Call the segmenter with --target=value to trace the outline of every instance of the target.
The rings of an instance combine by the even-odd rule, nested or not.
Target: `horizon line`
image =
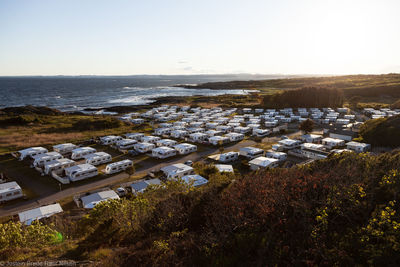
[[[45,74],[41,75],[0,75],[0,78],[14,78],[37,77],[122,77],[145,76],[216,76],[239,75],[264,76],[310,76],[308,77],[323,76],[327,77],[332,76],[342,76],[365,75],[381,75],[400,74],[399,72],[377,73],[359,73],[337,74],[316,74],[318,73],[310,74],[305,73],[301,74],[288,74],[274,73],[270,74],[266,73],[267,74],[257,73],[248,73],[244,72],[242,73],[229,73],[197,74],[118,74],[114,75],[110,74],[82,74],[70,75],[66,74],[48,75]]]

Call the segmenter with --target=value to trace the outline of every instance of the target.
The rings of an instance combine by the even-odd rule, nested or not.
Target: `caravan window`
[[[5,195],[7,196],[7,197],[12,195],[13,194],[9,193]]]
[[[16,195],[21,194],[19,193],[21,192],[17,191],[13,193],[15,194],[13,195]]]

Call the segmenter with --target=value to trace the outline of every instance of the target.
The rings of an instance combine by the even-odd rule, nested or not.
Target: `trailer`
[[[84,158],[85,158],[87,164],[96,165],[98,165],[110,162],[112,161],[112,158],[110,154],[103,152],[97,152],[85,156]]]
[[[35,167],[40,168],[44,166],[45,164],[50,162],[54,160],[58,160],[64,157],[59,153],[57,152],[52,151],[54,152],[49,152],[37,155],[33,157],[33,162],[32,166]]]
[[[108,164],[105,169],[105,173],[108,174],[112,174],[124,171],[125,170],[128,168],[133,166],[133,162],[131,160],[127,159],[125,160],[124,160]]]
[[[71,159],[75,160],[84,158],[85,156],[96,152],[96,149],[95,149],[91,147],[79,147],[81,148],[77,148],[73,150],[72,149]]]
[[[41,147],[29,147],[31,148],[24,149],[17,152],[17,156],[19,160],[23,160],[27,158],[36,156],[42,154],[46,153],[49,151],[45,148]]]
[[[67,168],[65,168],[64,171],[68,179],[73,182],[85,179],[96,176],[98,175],[98,171],[96,167],[90,164],[79,164],[81,165],[77,165]]]

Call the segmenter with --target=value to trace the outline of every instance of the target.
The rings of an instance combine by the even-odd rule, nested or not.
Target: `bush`
[[[14,116],[3,118],[5,119],[0,120],[0,126],[4,127],[11,126],[23,126],[28,125],[31,123],[39,123],[42,121],[41,120],[38,116],[34,115],[17,115],[19,116]]]
[[[104,118],[98,118],[94,120],[90,119],[82,119],[74,123],[71,128],[76,130],[83,131],[84,131],[104,130],[108,129],[121,127],[123,123],[120,121],[114,118],[108,117]]]
[[[316,87],[304,87],[304,88],[293,90],[289,90],[279,93],[271,95],[265,95],[262,101],[262,106],[269,108],[282,108],[286,107],[301,108],[301,107],[306,108],[316,107],[320,108],[325,107],[342,107],[344,99],[342,91],[336,89],[332,89]]]
[[[397,147],[400,146],[400,115],[387,118],[372,119],[367,121],[361,126],[359,134],[363,141],[375,146]]]

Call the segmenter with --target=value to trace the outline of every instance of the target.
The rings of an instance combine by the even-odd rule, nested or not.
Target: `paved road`
[[[98,188],[109,186],[129,177],[127,173],[121,173],[114,176],[90,183],[69,188],[58,192],[54,192],[43,195],[34,199],[23,202],[20,202],[13,205],[8,205],[4,207],[0,207],[0,217],[13,215],[25,210],[44,205],[51,204],[67,197]],[[162,163],[156,164],[150,161],[145,161],[139,162],[142,166],[137,170],[135,174],[145,174],[152,170],[158,170],[165,166],[190,160],[194,162],[205,159],[207,156],[219,152],[218,148],[209,146],[205,146],[204,150],[181,157],[163,160]],[[225,146],[225,151],[237,151],[243,147],[256,145],[256,142],[249,140],[244,140],[244,141],[230,145]],[[270,137],[272,138],[265,137],[262,142],[275,142],[279,140],[279,137]],[[298,132],[287,135],[289,136],[298,135]]]

